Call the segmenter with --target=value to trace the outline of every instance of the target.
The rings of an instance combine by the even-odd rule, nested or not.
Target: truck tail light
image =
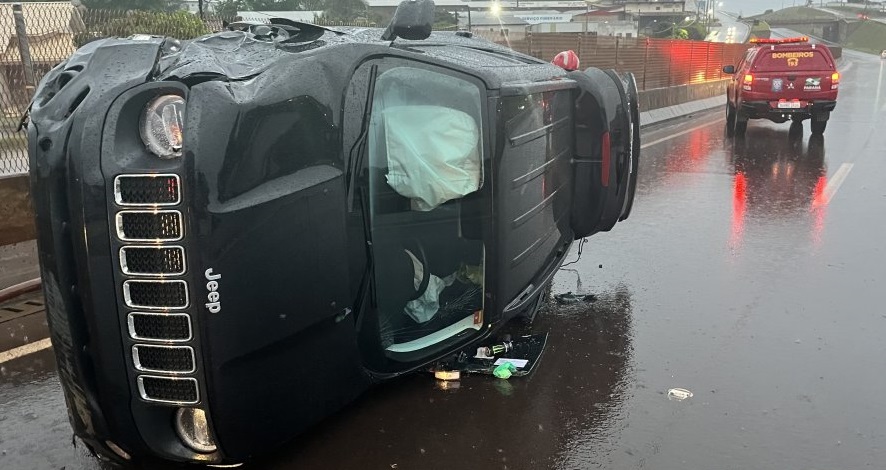
[[[840,73],[838,72],[834,72],[831,77],[832,83],[836,85],[837,84],[839,84],[840,80]]]
[[[753,75],[749,74],[746,74],[744,77],[744,82],[745,84],[749,84],[753,83],[754,79]]]

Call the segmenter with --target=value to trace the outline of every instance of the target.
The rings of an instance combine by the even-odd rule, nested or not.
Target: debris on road
[[[435,379],[443,381],[456,381],[460,379],[460,372],[457,370],[438,370],[434,372]]]
[[[498,378],[503,379],[509,379],[517,369],[511,362],[504,362],[493,370],[493,375]]]
[[[449,380],[460,380],[460,373],[476,373],[495,376],[500,378],[521,377],[531,373],[544,351],[547,341],[548,333],[527,335],[512,338],[508,334],[497,341],[487,346],[481,346],[469,352],[463,351],[459,354],[437,363],[431,370],[439,380],[443,374],[459,373],[459,378]],[[471,352],[475,353],[472,357]]]
[[[683,401],[684,400],[693,397],[693,393],[687,389],[679,388],[673,388],[668,391],[668,398],[671,400]]]
[[[591,294],[583,295],[579,294],[575,294],[571,292],[566,292],[566,293],[554,295],[554,299],[560,304],[564,305],[569,304],[574,304],[580,302],[594,302],[598,299],[595,295]]]

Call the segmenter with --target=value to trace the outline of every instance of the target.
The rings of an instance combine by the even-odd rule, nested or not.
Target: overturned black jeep
[[[461,32],[430,32],[426,0],[403,4],[389,29],[327,28],[275,19],[268,25],[235,24],[227,31],[185,42],[155,37],[101,40],[86,45],[44,77],[30,108],[27,128],[44,292],[58,368],[75,434],[99,455],[119,461],[144,458],[212,464],[238,463],[281,444],[347,404],[374,383],[414,371],[486,339],[510,318],[534,316],[549,284],[574,241],[611,228],[629,215],[635,191],[640,144],[636,86],[632,76],[594,69],[573,73]]]

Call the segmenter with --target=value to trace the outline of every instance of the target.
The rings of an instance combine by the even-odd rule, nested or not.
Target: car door
[[[487,180],[489,155],[486,134],[485,87],[478,79],[449,69],[397,57],[384,57],[366,61],[356,70],[353,88],[347,94],[346,109],[364,111],[345,118],[345,148],[349,148],[351,227],[361,232],[362,246],[353,249],[365,251],[367,262],[352,278],[360,280],[357,328],[366,367],[379,375],[397,374],[412,369],[465,345],[484,331],[484,304],[486,285],[486,252],[484,207],[492,203]]]

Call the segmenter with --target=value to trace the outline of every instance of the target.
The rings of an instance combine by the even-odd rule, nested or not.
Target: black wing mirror
[[[396,10],[390,23],[382,36],[382,40],[388,41],[392,41],[398,37],[409,40],[423,40],[428,38],[431,33],[435,17],[435,5],[433,0],[404,0],[399,5]]]
[[[722,69],[725,74],[733,74],[737,71],[736,70],[734,65],[726,65],[728,66],[724,66],[723,69]]]

